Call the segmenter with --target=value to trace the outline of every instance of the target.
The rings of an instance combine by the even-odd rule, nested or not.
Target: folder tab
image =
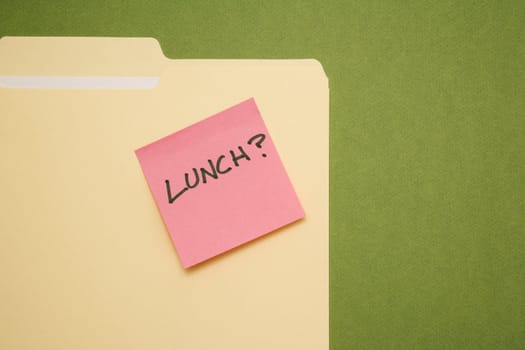
[[[164,56],[158,41],[153,38],[127,38],[73,37],[2,37],[0,41],[0,76],[159,76],[163,66],[168,59]]]

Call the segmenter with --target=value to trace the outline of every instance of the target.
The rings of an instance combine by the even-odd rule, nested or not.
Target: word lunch
[[[186,186],[173,195],[171,184],[168,179],[165,180],[167,199],[170,204],[174,203],[181,196],[188,191],[195,188],[201,184],[207,184],[211,179],[216,180],[222,175],[227,174],[235,168],[241,166],[243,162],[247,162],[252,159],[250,156],[242,146],[238,146],[236,150],[230,150],[225,154],[221,154],[215,159],[207,159],[207,166],[203,167],[193,167],[191,170],[191,175],[188,171],[184,175],[184,182]],[[256,134],[247,141],[247,145],[251,146],[254,145],[257,149],[261,149],[263,143],[266,138],[265,134]],[[260,155],[265,158],[268,156],[265,152]]]

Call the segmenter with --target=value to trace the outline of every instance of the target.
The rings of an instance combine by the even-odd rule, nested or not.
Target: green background
[[[172,58],[318,58],[323,64],[330,81],[331,112],[330,201],[330,337],[332,349],[525,349],[525,2],[521,1],[285,1],[85,1],[0,1],[0,35],[151,36],[159,40],[166,55]]]

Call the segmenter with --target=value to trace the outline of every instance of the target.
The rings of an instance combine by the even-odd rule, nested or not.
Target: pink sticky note
[[[304,213],[258,109],[252,98],[170,135],[135,151],[148,183],[183,266],[187,268],[270,232],[304,217]]]

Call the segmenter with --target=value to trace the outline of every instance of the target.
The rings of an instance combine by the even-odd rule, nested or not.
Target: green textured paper
[[[158,38],[166,55],[173,58],[317,58],[322,62],[330,80],[331,113],[330,274],[330,349],[525,349],[525,1],[363,1],[336,2],[286,1],[100,1],[0,1],[0,35],[150,36]]]

